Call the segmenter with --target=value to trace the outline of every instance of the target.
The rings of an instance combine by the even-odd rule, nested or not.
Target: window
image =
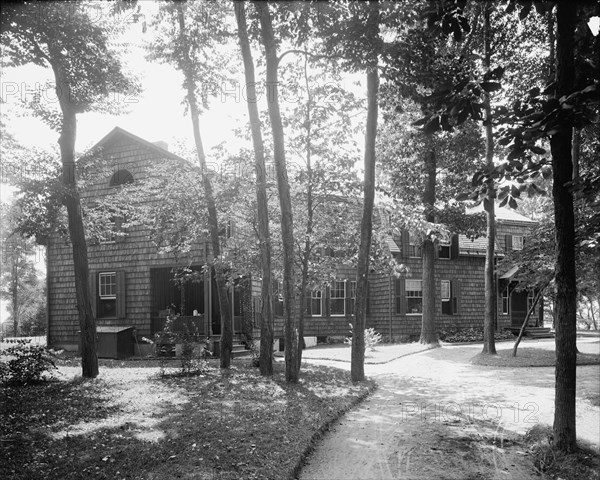
[[[411,235],[409,242],[409,255],[410,257],[421,258],[422,256],[422,248],[420,244],[416,244]]]
[[[451,257],[451,244],[449,243],[440,243],[438,247],[438,257],[441,259],[450,259]]]
[[[119,218],[115,216],[111,216],[108,223],[107,227],[107,231],[104,231],[100,236],[99,242],[102,244],[111,244],[116,242],[116,237],[115,232],[117,232],[120,227],[120,223]]]
[[[510,312],[510,296],[508,284],[502,291],[502,314],[508,315]]]
[[[116,272],[98,273],[98,287],[99,297],[98,310],[97,314],[99,318],[112,317],[116,317],[116,303],[117,293],[116,282],[117,284],[116,276]]]
[[[512,250],[522,250],[523,248],[524,241],[524,237],[520,235],[513,235],[512,238]]]
[[[283,282],[274,282],[273,308],[274,312],[273,312],[275,316],[284,316],[284,297]]]
[[[310,304],[308,314],[314,316],[322,316],[322,290],[314,290],[310,292]]]
[[[443,315],[455,315],[459,313],[461,284],[460,280],[441,280],[441,310]]]
[[[340,316],[345,315],[345,301],[346,297],[345,292],[346,281],[334,281],[331,286],[330,305],[330,314],[333,316]]]
[[[405,292],[406,298],[407,314],[422,314],[422,280],[413,280],[407,279],[405,282]]]
[[[235,236],[236,232],[236,226],[234,221],[232,220],[228,220],[226,225],[225,234],[226,238],[230,238]]]
[[[122,169],[115,172],[112,176],[109,183],[109,187],[114,187],[126,184],[133,184],[134,180],[133,176],[128,170]]]

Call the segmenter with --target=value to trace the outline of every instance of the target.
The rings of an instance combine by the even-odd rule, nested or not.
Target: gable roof
[[[116,126],[100,140],[89,149],[80,158],[84,157],[95,150],[103,147],[120,138],[128,139],[145,147],[155,152],[161,156],[184,162],[188,162],[188,161],[177,155],[155,144],[133,134],[125,130],[120,127]]]
[[[498,221],[505,221],[518,222],[531,224],[535,224],[539,222],[537,222],[529,218],[510,208],[504,207],[500,207],[496,204],[495,211],[495,216]],[[484,212],[483,203],[481,203],[474,207],[467,209],[467,214],[473,213]]]

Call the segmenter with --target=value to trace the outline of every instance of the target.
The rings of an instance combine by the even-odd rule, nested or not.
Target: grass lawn
[[[517,357],[512,357],[512,347],[509,349],[498,350],[498,355],[484,355],[480,353],[476,355],[472,358],[471,363],[478,365],[500,367],[542,367],[555,366],[556,356],[555,351],[547,349],[527,347],[521,347],[517,349]],[[577,355],[577,365],[595,365],[600,364],[600,355],[585,353],[581,353]]]
[[[293,478],[302,459],[318,435],[336,418],[367,395],[374,385],[369,382],[352,385],[348,372],[322,366],[304,365],[301,374],[301,382],[296,385],[285,384],[282,362],[276,362],[274,379],[265,379],[243,359],[235,363],[230,372],[220,373],[217,361],[208,363],[205,374],[197,376],[160,376],[156,364],[141,362],[101,362],[100,376],[93,380],[80,379],[77,367],[62,366],[57,380],[26,387],[3,387],[0,395],[0,479],[168,479],[172,478],[225,479]]]

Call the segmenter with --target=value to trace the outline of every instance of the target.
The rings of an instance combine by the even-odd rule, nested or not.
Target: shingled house
[[[107,332],[133,328],[137,339],[152,336],[163,328],[169,305],[177,308],[181,319],[201,335],[219,335],[220,319],[214,277],[206,270],[193,282],[178,287],[173,281],[173,268],[186,266],[200,273],[210,251],[203,242],[186,255],[161,254],[142,226],[131,226],[122,235],[100,241],[88,239],[89,279],[93,306],[99,331]],[[435,268],[438,325],[465,327],[482,326],[484,306],[484,281],[485,239],[470,240],[462,235],[455,235],[448,244],[438,246]],[[398,238],[389,238],[389,249],[410,271],[404,278],[397,278],[391,275],[374,274],[369,277],[367,324],[389,338],[418,335],[420,330],[422,301],[420,247],[405,230]],[[108,174],[87,185],[80,194],[83,206],[113,194],[122,185],[143,179],[152,165],[162,162],[172,162],[174,171],[184,159],[168,151],[165,144],[149,142],[117,127],[91,148]],[[50,239],[47,252],[48,314],[48,345],[75,350],[80,342],[70,241],[56,235]],[[339,268],[337,279],[325,288],[311,292],[306,304],[305,337],[342,337],[348,334],[355,293],[355,271],[349,268]],[[499,274],[498,309],[498,329],[521,324],[533,295],[513,289],[512,271]],[[510,210],[497,209],[497,249],[499,253],[520,248],[534,222]],[[259,321],[256,315],[260,284],[250,278],[244,285],[230,289],[235,333],[241,334],[243,317],[251,316],[257,328]],[[283,304],[275,294],[275,336],[283,337]],[[531,322],[541,318],[541,306]]]
[[[204,272],[193,282],[188,282],[182,287],[173,282],[173,268],[188,267],[191,271],[201,272],[210,251],[205,242],[200,242],[197,247],[188,253],[179,255],[160,253],[143,227],[128,227],[122,234],[111,238],[97,239],[87,238],[88,247],[89,279],[93,309],[96,315],[99,332],[111,332],[133,327],[138,341],[143,337],[151,337],[163,328],[169,308],[173,307],[192,330],[200,335],[220,335],[220,317],[214,276]],[[177,165],[187,161],[168,151],[163,142],[151,143],[117,127],[90,149],[96,162],[100,158],[102,170],[108,172],[106,177],[86,185],[81,194],[81,201],[84,206],[113,194],[121,185],[138,181],[147,176],[150,166],[169,161],[176,173]],[[48,345],[74,350],[78,348],[79,339],[73,267],[69,240],[55,235],[50,239],[47,252],[48,318]],[[237,287],[231,290],[235,329],[241,332],[241,294]],[[89,161],[84,157],[79,163]]]
[[[448,243],[437,246],[435,266],[436,292],[436,324],[440,328],[454,326],[460,328],[479,327],[483,326],[484,306],[484,270],[487,241],[484,237],[472,240],[463,235],[453,235]],[[391,274],[370,274],[369,281],[366,327],[375,329],[386,337],[394,339],[419,336],[421,327],[422,297],[422,265],[421,248],[408,231],[402,229],[401,234],[388,240],[390,252],[409,269],[405,276],[398,278]],[[356,283],[354,270],[346,269],[339,272],[338,280],[326,288],[312,292],[307,304],[304,330],[305,336],[348,336]],[[534,292],[517,289],[513,279],[516,269],[498,273],[498,330],[520,327],[534,296]],[[513,250],[520,250],[531,228],[537,223],[510,209],[496,208],[497,224],[496,253],[500,257]],[[529,320],[529,325],[542,324],[543,306],[540,302]],[[281,317],[276,317],[276,335],[283,335],[283,321]],[[282,313],[282,303],[275,307],[275,313]]]

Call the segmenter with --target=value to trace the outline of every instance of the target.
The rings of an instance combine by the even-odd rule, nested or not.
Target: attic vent
[[[168,143],[164,141],[155,141],[157,142],[153,142],[153,144],[167,151],[169,150],[168,145]]]

